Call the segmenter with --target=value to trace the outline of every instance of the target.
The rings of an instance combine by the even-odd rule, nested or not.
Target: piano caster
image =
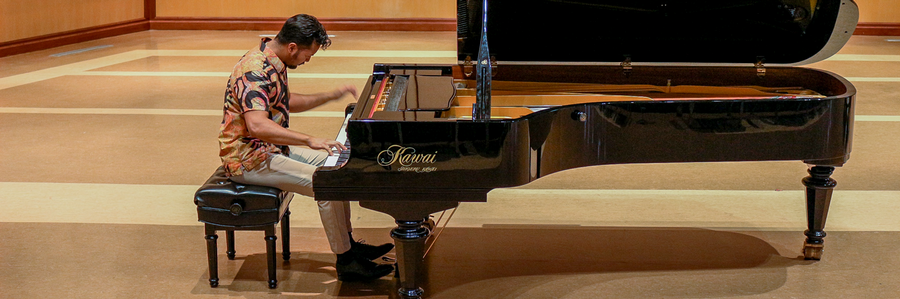
[[[803,248],[804,260],[820,260],[822,256],[824,249],[824,244],[815,244],[805,243]]]

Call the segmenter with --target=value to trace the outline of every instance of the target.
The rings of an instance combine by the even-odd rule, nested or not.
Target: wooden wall
[[[299,13],[310,14],[322,19],[335,18],[443,18],[456,19],[456,2],[451,0],[345,0],[341,1],[333,0],[259,0],[255,1],[235,0],[157,0],[157,17],[241,18],[248,17],[277,17],[286,18]]]
[[[456,2],[448,0],[262,0],[251,2],[240,0],[154,0],[156,4],[155,18],[149,23],[152,29],[168,30],[189,29],[224,30],[278,30],[286,18],[299,13],[304,13],[317,16],[327,30],[393,30],[416,31],[455,31]]]
[[[860,23],[895,23],[900,24],[900,0],[856,0],[857,5],[859,6],[860,14]]]
[[[100,26],[138,20],[142,20],[144,16],[144,0],[0,0],[0,43]]]
[[[324,19],[451,19],[455,18],[455,1],[445,0],[258,0],[254,1],[236,0],[34,0],[0,0],[0,43],[135,20],[144,18],[144,3],[155,4],[155,16],[162,18],[284,18],[297,13],[308,13]],[[855,0],[860,8],[860,23],[900,26],[900,0]]]
[[[135,20],[144,18],[144,2],[155,3],[155,16],[162,18],[257,18],[261,17],[284,18],[297,13],[308,13],[321,18],[354,19],[402,18],[421,19],[455,19],[455,1],[445,0],[258,0],[254,1],[236,0],[36,0],[0,0],[0,43]],[[900,0],[855,0],[860,8],[860,23],[893,24],[900,27]]]
[[[226,17],[234,18],[249,17],[288,17],[297,13],[307,13],[322,18],[456,18],[455,1],[443,0],[347,0],[340,1],[306,0],[258,0],[252,5],[246,5],[247,1],[237,0],[157,0],[157,17],[191,17],[200,18],[215,17],[219,18]],[[860,9],[860,23],[900,23],[900,0],[855,0]]]

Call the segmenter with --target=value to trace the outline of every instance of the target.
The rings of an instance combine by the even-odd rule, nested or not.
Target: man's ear
[[[287,50],[292,54],[299,50],[299,46],[295,43],[292,42],[287,45]]]

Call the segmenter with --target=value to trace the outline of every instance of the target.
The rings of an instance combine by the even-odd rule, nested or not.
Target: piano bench
[[[219,282],[217,267],[217,238],[216,231],[221,230],[226,231],[227,255],[230,260],[235,259],[234,238],[234,230],[240,230],[265,231],[265,236],[267,252],[269,288],[274,288],[278,285],[275,276],[275,242],[277,238],[275,234],[275,227],[281,221],[281,229],[284,260],[290,260],[289,205],[292,198],[292,193],[271,187],[241,184],[228,180],[223,167],[219,167],[215,172],[195,193],[194,202],[197,206],[198,220],[205,223],[205,238],[207,242],[207,249],[209,269],[209,282],[211,287],[217,287]]]

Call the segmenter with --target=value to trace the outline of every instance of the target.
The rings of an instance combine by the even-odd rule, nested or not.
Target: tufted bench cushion
[[[274,188],[263,186],[239,184],[228,179],[225,173],[224,167],[219,167],[215,172],[198,190],[195,194],[194,202],[197,206],[198,218],[200,222],[226,227],[242,227],[272,225],[280,221],[281,217],[288,208],[293,193]]]

